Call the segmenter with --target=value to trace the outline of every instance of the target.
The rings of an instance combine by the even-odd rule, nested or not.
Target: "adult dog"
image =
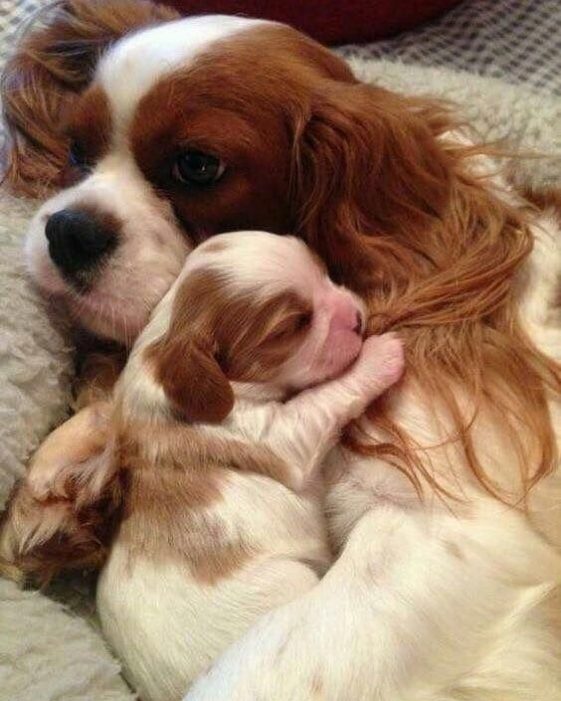
[[[561,695],[561,624],[556,606],[561,579],[558,451],[561,379],[561,320],[557,303],[561,265],[559,222],[551,208],[538,212],[494,176],[484,151],[460,136],[450,115],[438,103],[410,99],[358,82],[343,61],[288,27],[237,18],[209,17],[173,21],[172,13],[147,2],[69,0],[59,5],[47,25],[30,32],[8,67],[3,86],[4,107],[12,138],[6,178],[14,188],[32,193],[61,190],[41,207],[30,229],[28,252],[32,274],[40,287],[92,333],[129,344],[177,274],[193,243],[219,232],[250,227],[298,234],[319,253],[333,276],[368,299],[370,334],[396,328],[406,341],[408,373],[400,389],[348,433],[344,446],[328,459],[329,490],[326,507],[338,560],[313,591],[269,615],[231,648],[193,691],[194,699],[362,699],[422,701],[557,701]],[[78,552],[65,536],[65,518],[82,519],[83,533],[104,521],[91,515],[112,500],[101,485],[81,493],[75,471],[69,488],[37,462],[14,500],[5,526],[4,555],[26,570],[52,571]],[[98,562],[97,533],[80,562]],[[51,518],[56,508],[64,510],[64,519]]]

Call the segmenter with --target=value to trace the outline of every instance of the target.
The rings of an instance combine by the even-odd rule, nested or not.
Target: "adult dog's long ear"
[[[182,333],[174,333],[172,331],[148,348],[148,354],[154,368],[156,381],[160,383],[174,410],[187,422],[219,423],[227,417],[233,408],[234,398],[230,383],[216,360],[209,344]]]
[[[40,195],[61,184],[62,174],[67,158],[68,144],[60,129],[61,111],[69,99],[88,84],[100,56],[109,44],[135,28],[174,19],[179,15],[172,10],[145,0],[61,0],[39,12],[4,70],[0,90],[8,138],[2,157],[3,180],[15,191],[31,195]]]
[[[372,264],[372,238],[397,241],[406,234],[408,241],[430,228],[431,218],[442,216],[449,197],[451,160],[438,138],[449,126],[451,121],[443,105],[421,100],[410,99],[370,85],[324,80],[315,87],[311,103],[296,119],[292,179],[292,200],[298,205],[294,217],[296,231],[321,254],[330,265],[332,273],[348,282],[350,277],[359,286],[362,260],[364,274],[371,275],[377,266]]]

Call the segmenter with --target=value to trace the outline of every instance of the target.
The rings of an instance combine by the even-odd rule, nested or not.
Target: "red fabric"
[[[381,38],[412,27],[430,19],[459,3],[460,0],[163,0],[164,4],[174,7],[183,14],[195,14],[216,13],[239,14],[285,22],[303,31],[323,43],[332,44],[364,42]]]

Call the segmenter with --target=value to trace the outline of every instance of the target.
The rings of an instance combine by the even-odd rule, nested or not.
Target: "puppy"
[[[248,629],[261,614],[295,598],[313,587],[331,562],[322,512],[319,466],[328,449],[334,445],[342,428],[364,411],[369,403],[398,379],[404,366],[401,343],[389,334],[362,341],[365,322],[363,304],[349,291],[333,284],[319,261],[300,240],[257,232],[242,232],[215,237],[193,251],[176,283],[162,301],[135,346],[116,389],[111,441],[115,468],[127,477],[122,521],[98,585],[98,608],[105,634],[122,659],[128,676],[145,701],[179,700],[193,680],[232,642]]]

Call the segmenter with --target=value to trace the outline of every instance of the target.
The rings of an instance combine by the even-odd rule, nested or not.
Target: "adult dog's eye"
[[[217,181],[223,175],[225,168],[224,164],[218,157],[195,150],[186,150],[178,154],[172,166],[172,177],[176,180],[186,184],[208,185]]]
[[[91,165],[88,160],[88,158],[84,148],[79,142],[73,141],[70,146],[68,158],[69,163],[72,167],[82,171],[87,171]]]

